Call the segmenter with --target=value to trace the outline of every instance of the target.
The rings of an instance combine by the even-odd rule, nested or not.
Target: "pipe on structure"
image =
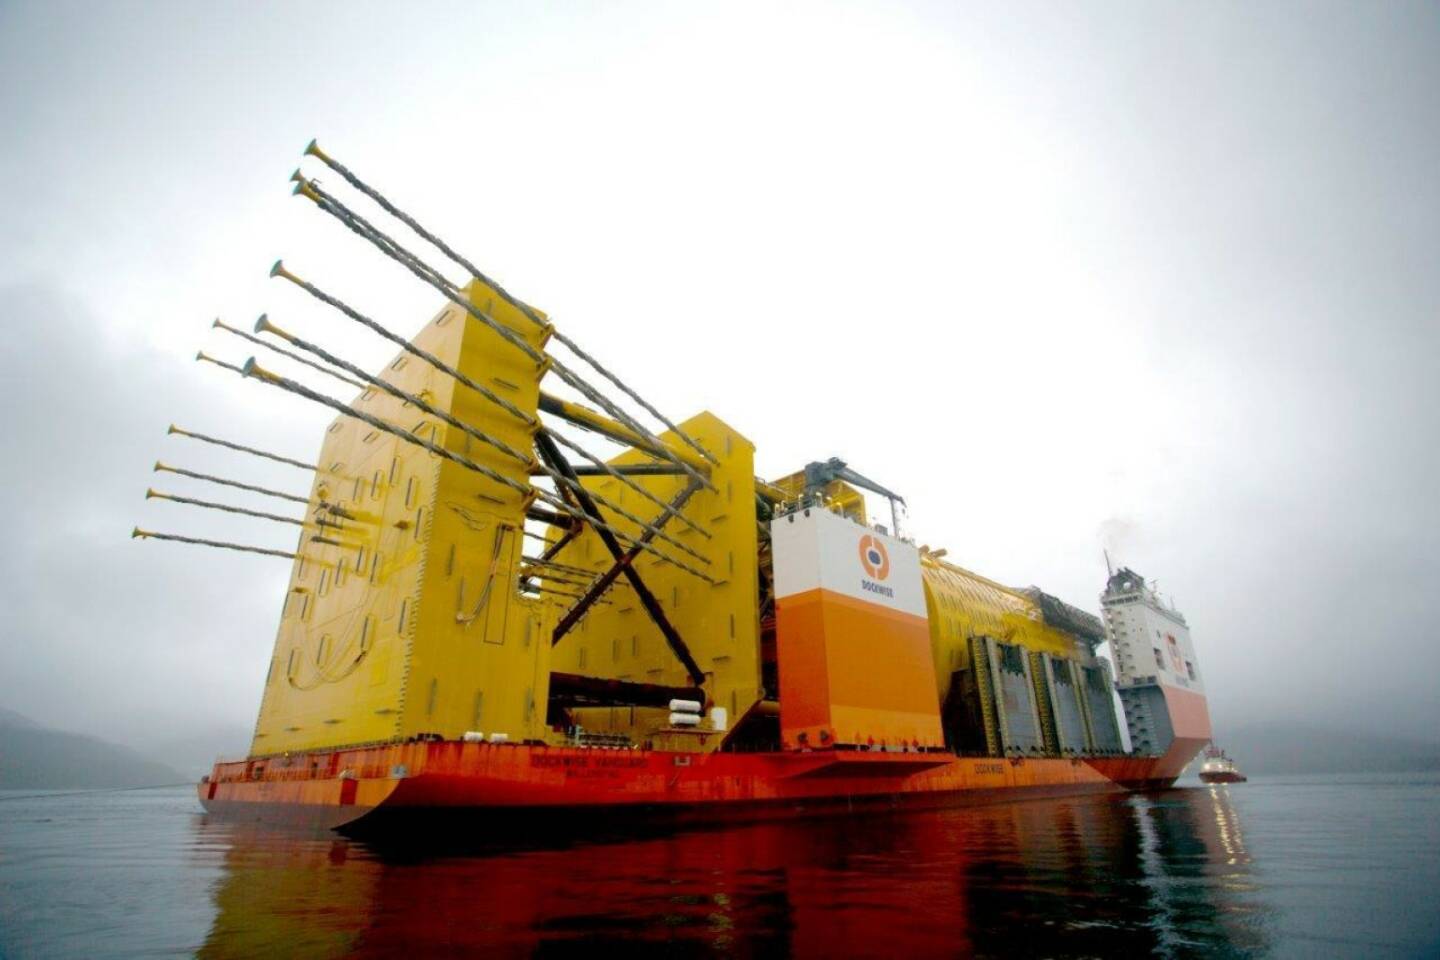
[[[296,181],[295,194],[305,197],[390,258],[403,266],[535,362],[538,368],[552,370],[568,384],[656,445],[664,457],[679,465],[696,480],[712,491],[716,489],[710,481],[671,452],[670,448],[558,359],[537,350],[511,330],[478,308],[462,295],[462,291],[442,275],[381,230],[297,172],[291,178]],[[546,324],[545,329],[553,332],[553,326]]]
[[[526,510],[526,518],[532,520],[549,525],[567,529],[580,522],[571,515],[550,511],[533,505]]]
[[[718,460],[697,441],[648,402],[572,340],[558,330],[553,333],[554,338],[565,346],[662,423],[710,464],[719,466]]]
[[[566,673],[552,672],[550,676],[550,701],[562,707],[579,706],[633,706],[667,708],[671,700],[678,699],[705,702],[705,692],[697,687],[670,686],[602,678]]]
[[[643,486],[630,479],[627,475],[558,432],[553,430],[548,430],[549,434],[562,445],[586,458],[594,465],[592,469],[621,482],[658,506],[668,515],[673,516],[707,539],[713,539],[712,534],[656,496]],[[576,476],[587,475],[576,469]],[[639,465],[643,467],[653,465]],[[653,466],[665,466],[658,464]]]
[[[591,466],[574,466],[575,473],[581,477],[597,477],[617,474],[623,476],[683,476],[683,471],[665,464],[651,463],[613,466],[608,469]],[[532,476],[545,475],[545,471],[537,466],[530,471]]]
[[[251,356],[242,369],[243,375],[328,407],[464,467],[518,492],[526,503],[537,495],[548,503],[604,532],[611,537],[618,536],[633,544],[638,541],[608,525],[599,515],[587,515],[540,489],[521,484],[485,466],[358,409],[263,368]],[[706,582],[714,583],[714,579],[647,543],[643,549]],[[575,485],[583,493],[577,479]]]
[[[454,462],[518,492],[524,500],[539,492],[535,488],[527,487],[463,456],[378,418],[260,367],[253,356],[247,360],[242,370],[243,375],[332,408],[337,411]]]
[[[235,365],[219,359],[210,356],[202,350],[196,353],[195,360],[198,362],[207,362],[224,369],[239,373],[241,372],[240,368]]]
[[[520,563],[531,566],[536,566],[555,569],[575,575],[587,577],[593,579],[595,575],[595,570],[556,562],[552,560],[541,557],[522,556]],[[544,575],[537,571],[536,576]]]
[[[318,469],[313,465],[279,455],[270,453],[246,446],[182,429],[172,423],[167,430],[167,435],[177,435],[233,450],[250,454],[254,456],[293,466],[305,470],[314,471]]]
[[[544,594],[548,594],[575,599],[579,599],[580,594],[529,583],[527,577],[522,576],[517,579],[517,587],[523,591]],[[606,604],[610,601],[599,601]]]
[[[539,396],[539,409],[575,425],[658,458],[665,459],[676,457],[682,460],[689,459],[691,467],[699,466],[699,460],[688,454],[650,441],[619,422],[579,404],[571,402],[542,391]]]
[[[207,546],[241,552],[295,559],[301,556],[296,553],[231,543],[149,531],[136,527],[132,531],[132,539],[152,539]]]
[[[351,186],[376,202],[382,209],[399,220],[453,262],[490,287],[504,300],[541,328],[551,330],[556,339],[664,424],[713,466],[719,462],[700,444],[570,339],[554,329],[527,304],[513,295],[412,217],[392,203],[382,194],[320,148],[313,138],[304,151],[306,155],[315,157],[346,180]]]
[[[539,420],[462,373],[433,354],[417,346],[335,297],[299,277],[285,267],[280,259],[271,266],[270,276],[285,279],[321,302],[335,309],[344,315],[452,378],[503,409],[531,428],[539,427]]]
[[[664,458],[664,452],[620,423],[584,406],[542,391],[539,396],[539,409],[581,428],[598,434],[625,446],[632,447],[652,456]],[[787,499],[787,491],[758,477],[753,480],[756,494],[771,504],[779,504]],[[668,452],[683,459],[691,456],[684,451],[668,446]],[[689,461],[691,466],[702,466],[692,456]]]
[[[528,455],[458,419],[448,412],[432,405],[419,396],[404,390],[381,378],[372,375],[357,366],[331,354],[327,351],[280,328],[269,321],[265,314],[256,321],[256,333],[268,332],[284,340],[288,343],[360,378],[366,383],[439,419],[470,437],[497,450],[530,470],[538,465],[534,457]],[[665,534],[607,498],[592,492],[592,496],[615,513],[634,523],[647,532],[654,531],[655,535],[706,564],[711,562],[708,558],[681,542]],[[546,466],[541,467],[556,483],[571,486],[580,483]]]
[[[532,360],[538,368],[544,368],[547,362],[544,352],[528,343],[512,330],[487,315],[459,295],[459,288],[409,250],[339,200],[302,175],[297,171],[290,177],[295,183],[293,194],[311,200],[324,212],[330,215],[392,259],[396,261],[489,327],[503,340]]]
[[[191,505],[214,510],[264,519],[304,527],[315,525],[300,519],[262,512],[236,506],[172,495],[151,488],[146,491],[146,499],[158,499],[186,505]]]
[[[308,507],[310,499],[282,492],[170,466],[158,460],[152,470],[156,472],[167,472],[216,484],[257,493],[306,505]]]
[[[497,450],[529,468],[536,467],[536,461],[503,441],[482,432],[445,411],[430,404],[418,395],[405,390],[350,363],[309,342],[294,335],[270,322],[267,315],[263,314],[256,320],[255,333],[270,333],[286,342],[360,378],[368,384],[429,414],[460,430],[468,436]]]
[[[319,148],[318,144],[313,138],[304,153],[315,157],[337,172],[354,187],[377,202],[384,210],[397,218],[446,256],[493,289],[496,293],[539,326],[553,332],[553,326],[541,319],[529,305],[515,297],[403,211]],[[333,198],[326,194],[296,171],[292,178],[296,183],[295,192],[321,205],[324,196],[334,207],[329,212],[393,259],[420,275],[425,282],[453,287],[446,279]],[[638,427],[638,431],[626,429],[623,437],[610,434],[598,424],[603,423],[619,427],[620,423],[576,406],[576,410],[592,416],[594,421],[572,421],[674,463],[687,470],[704,467],[705,461],[716,462],[711,454],[667,419],[657,413],[660,419],[697,452],[703,455],[700,460],[691,459],[687,453],[669,446],[622,413],[623,418]],[[278,260],[270,275],[284,276],[309,292],[413,353],[412,345],[334,299],[320,293],[317,289],[284,270]],[[756,477],[756,491],[771,502],[778,503],[784,499],[784,491]],[[609,372],[566,338],[561,338],[564,343],[608,378]],[[456,300],[458,304],[482,321],[493,323],[467,302]],[[475,389],[483,389],[457,374],[451,374]],[[571,405],[552,397],[560,409]],[[706,489],[715,489],[708,481],[700,479]],[[372,237],[365,232],[367,228],[377,236]],[[620,387],[635,396],[623,383]],[[648,409],[652,409],[644,400],[639,401]],[[430,362],[439,364],[435,358],[429,357]]]
[[[260,339],[250,334],[226,324],[217,318],[213,322],[212,327],[220,329],[278,355],[283,356],[295,362],[316,370],[357,389],[363,389],[363,385],[319,364],[313,362]]]

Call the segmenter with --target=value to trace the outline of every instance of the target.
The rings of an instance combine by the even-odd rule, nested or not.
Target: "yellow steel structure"
[[[864,493],[845,481],[836,479],[829,482],[819,489],[818,494],[826,508],[861,525],[868,525]],[[803,470],[773,481],[772,486],[788,502],[798,501],[806,491],[806,476]]]
[[[735,719],[761,700],[757,578],[758,544],[752,443],[710,413],[702,413],[678,425],[718,460],[709,477],[715,490],[697,490],[688,501],[685,513],[710,534],[709,538],[677,522],[665,528],[673,537],[710,559],[708,564],[693,564],[715,582],[706,582],[657,557],[642,554],[634,564],[706,675],[705,688],[711,705],[722,707]],[[691,681],[655,623],[647,615],[630,586],[620,579],[607,595],[608,604],[596,607],[555,647],[555,671],[670,686],[686,686]],[[626,733],[638,742],[649,740],[666,724],[667,709],[606,707],[575,710],[576,719],[588,730]],[[556,556],[560,561],[600,573],[613,561],[595,532],[589,528]],[[615,479],[601,476],[585,485],[641,516],[654,516],[659,508]],[[659,499],[670,502],[689,481],[685,476],[642,476],[633,478]],[[611,461],[618,466],[655,462],[640,451],[631,450]],[[613,524],[629,535],[638,536],[636,525],[616,516]],[[712,737],[687,746],[713,750],[720,740]],[[659,435],[675,450],[679,445],[669,433]]]
[[[292,572],[251,753],[266,754],[399,739],[428,734],[457,738],[469,730],[500,731],[517,740],[540,735],[543,726],[549,675],[549,631],[555,607],[515,591],[516,571],[529,496],[345,415],[327,427],[311,498],[311,514],[337,520],[338,528],[304,532]],[[453,305],[434,318],[412,341],[535,418],[542,367]],[[379,376],[522,452],[532,449],[533,428],[415,356],[402,352]],[[353,402],[356,408],[441,445],[528,488],[530,467],[373,387]],[[470,301],[539,350],[548,334],[479,280],[464,288]]]
[[[548,709],[551,672],[672,687],[691,687],[693,679],[627,579],[620,577],[552,647],[556,624],[615,558],[589,524],[551,555],[550,576],[522,577],[526,516],[535,503],[530,477],[543,472],[533,454],[541,407],[630,447],[609,464],[648,468],[627,478],[667,504],[694,482],[686,473],[652,471],[667,464],[655,443],[611,419],[539,391],[546,367],[453,305],[428,322],[412,343],[510,402],[520,413],[502,408],[415,355],[400,353],[379,377],[522,454],[518,459],[379,389],[366,389],[352,406],[493,471],[516,486],[495,480],[344,414],[327,427],[311,497],[311,516],[326,522],[305,526],[292,571],[251,753],[263,755],[433,736],[452,740],[472,731],[519,741],[563,742],[568,736]],[[803,472],[767,484],[753,478],[754,445],[714,415],[702,412],[679,426],[715,458],[713,464],[691,452],[673,432],[658,435],[662,449],[707,477],[685,500],[685,522],[667,522],[655,502],[608,474],[583,476],[584,489],[663,530],[671,541],[650,543],[688,568],[646,551],[632,563],[702,672],[706,708],[723,707],[735,723],[763,700],[757,495],[794,502],[804,491]],[[943,702],[953,674],[970,666],[970,637],[986,636],[1055,655],[1088,660],[1081,641],[1046,622],[1030,597],[921,551],[939,698]],[[567,720],[587,730],[660,746],[677,742],[663,707],[571,706]],[[464,289],[469,302],[540,352],[550,333],[478,279]],[[827,508],[864,524],[864,495],[841,480],[820,491]],[[627,549],[645,531],[614,509],[601,509]],[[723,741],[708,724],[679,738],[685,749],[716,749]],[[569,528],[543,527],[548,544],[555,545]]]
[[[944,701],[953,673],[970,667],[970,638],[984,636],[1021,645],[1028,650],[1088,662],[1093,658],[1085,643],[1072,634],[1045,622],[1039,606],[1025,592],[1006,586],[944,560],[944,551],[921,550],[921,570],[935,662],[938,697]],[[863,525],[867,523],[864,493],[844,480],[832,480],[817,492],[825,508]],[[787,501],[796,501],[806,492],[805,471],[800,471],[771,482]]]
[[[927,610],[935,659],[938,694],[943,701],[954,672],[970,667],[970,638],[984,636],[1023,646],[1028,650],[1085,661],[1091,659],[1088,649],[1078,637],[1045,622],[1037,604],[1022,592],[1002,585],[944,560],[932,552],[921,551],[921,573],[925,583]]]
[[[261,755],[433,736],[454,739],[473,731],[517,741],[563,741],[565,733],[546,725],[550,671],[681,687],[693,682],[627,580],[620,578],[553,649],[551,638],[559,618],[614,560],[591,525],[549,558],[563,566],[521,584],[526,515],[535,498],[343,414],[326,429],[309,512],[330,522],[306,528],[297,551],[251,752]],[[693,525],[670,521],[663,533],[695,553],[652,539],[651,545],[704,575],[700,577],[653,553],[641,552],[632,563],[703,671],[707,706],[724,706],[736,717],[761,700],[757,587],[758,535],[752,443],[712,415],[704,412],[679,426],[716,458],[714,465],[690,453],[672,432],[659,436],[665,449],[706,474],[709,486],[693,490],[683,510]],[[544,367],[458,308],[449,307],[427,324],[411,343],[508,400],[535,424],[527,423],[416,356],[401,352],[378,376],[528,457],[524,462],[378,389],[366,389],[351,406],[460,455],[527,489],[540,468],[533,454]],[[635,743],[664,737],[667,711],[650,708],[576,708],[570,718],[591,731],[627,734]],[[546,406],[633,447],[612,464],[660,466],[653,443],[587,408],[546,395]],[[548,333],[478,279],[465,289],[470,302],[540,351]],[[583,488],[655,526],[665,511],[614,477],[586,475]],[[691,479],[680,472],[628,478],[669,503]],[[643,535],[640,525],[603,506],[604,523],[619,532],[624,548]],[[718,736],[686,741],[687,748],[715,749]],[[568,528],[548,527],[550,544]]]
[[[531,308],[487,280],[475,267],[313,144],[306,150],[474,278],[462,288],[297,170],[295,190],[449,300],[410,342],[277,265],[271,272],[405,349],[374,376],[268,323],[256,327],[325,362],[283,354],[344,381],[369,385],[348,404],[249,363],[218,365],[342,412],[325,430],[304,520],[150,491],[167,501],[302,524],[250,752],[255,758],[434,738],[699,750],[735,749],[772,750],[781,746],[778,696],[782,653],[824,631],[809,625],[785,634],[777,628],[775,554],[758,519],[819,506],[866,526],[866,497],[841,475],[896,502],[899,498],[832,459],[770,483],[754,477],[754,445],[709,411],[676,425]],[[985,665],[1027,649],[1046,749],[1061,749],[1048,682],[1058,656],[1077,687],[1076,662],[1092,667],[1100,622],[1042,593],[1013,590],[945,561],[942,551],[919,550],[939,708],[984,715],[986,750],[1009,749],[1002,701],[1015,686]],[[884,684],[876,658],[896,657],[897,627],[856,629],[866,662],[855,667],[861,685]],[[617,443],[624,452],[602,461],[562,433],[556,420]],[[617,389],[670,429],[653,435],[588,376]],[[288,552],[137,530],[134,535],[288,557]],[[308,464],[171,427],[173,432],[303,468]],[[606,413],[540,390],[548,374]],[[920,629],[907,541],[907,631]],[[886,578],[863,553],[850,559],[879,582]],[[274,491],[178,470],[191,477],[262,493]],[[661,704],[699,697],[703,719],[685,705],[672,712]],[[547,353],[552,337],[569,352]]]

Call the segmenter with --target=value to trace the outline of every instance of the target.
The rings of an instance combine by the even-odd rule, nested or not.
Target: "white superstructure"
[[[1203,693],[1204,687],[1187,623],[1178,610],[1166,605],[1144,579],[1126,567],[1111,576],[1101,600],[1106,633],[1115,657],[1117,685],[1157,682]]]
[[[1115,658],[1116,689],[1122,701],[1132,749],[1139,754],[1162,755],[1178,743],[1187,750],[1209,740],[1210,726],[1202,678],[1187,623],[1177,609],[1163,602],[1150,584],[1131,569],[1123,568],[1111,574],[1101,601],[1106,634]]]
[[[923,620],[928,617],[918,549],[912,544],[823,509],[796,511],[771,525],[775,597],[785,598],[822,590],[862,603],[901,613]]]

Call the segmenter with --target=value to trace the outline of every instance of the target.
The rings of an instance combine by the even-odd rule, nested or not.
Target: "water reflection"
[[[628,833],[594,841],[562,839],[472,843],[466,851],[395,849],[328,837],[300,837],[196,819],[200,849],[222,851],[223,874],[212,890],[216,917],[200,955],[217,958],[283,952],[318,956],[411,954],[489,948],[511,953],[564,953],[624,942],[627,953],[920,956],[970,954],[1118,955],[1148,953],[1253,953],[1265,950],[1264,924],[1241,826],[1224,787],[1139,796],[1083,798],[935,812],[773,823],[645,836]]]

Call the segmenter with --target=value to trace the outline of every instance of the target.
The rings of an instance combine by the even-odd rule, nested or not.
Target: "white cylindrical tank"
[[[477,731],[465,731],[462,736],[462,740],[465,742],[483,742],[485,738],[484,733]]]
[[[713,707],[710,712],[711,725],[714,730],[719,731],[725,731],[728,727],[728,709],[721,707]]]
[[[702,708],[702,704],[697,700],[672,699],[669,703],[669,708],[671,712],[678,713],[684,713],[699,714]]]
[[[672,712],[669,716],[669,725],[676,727],[693,727],[698,726],[702,719],[698,713],[684,713]]]

